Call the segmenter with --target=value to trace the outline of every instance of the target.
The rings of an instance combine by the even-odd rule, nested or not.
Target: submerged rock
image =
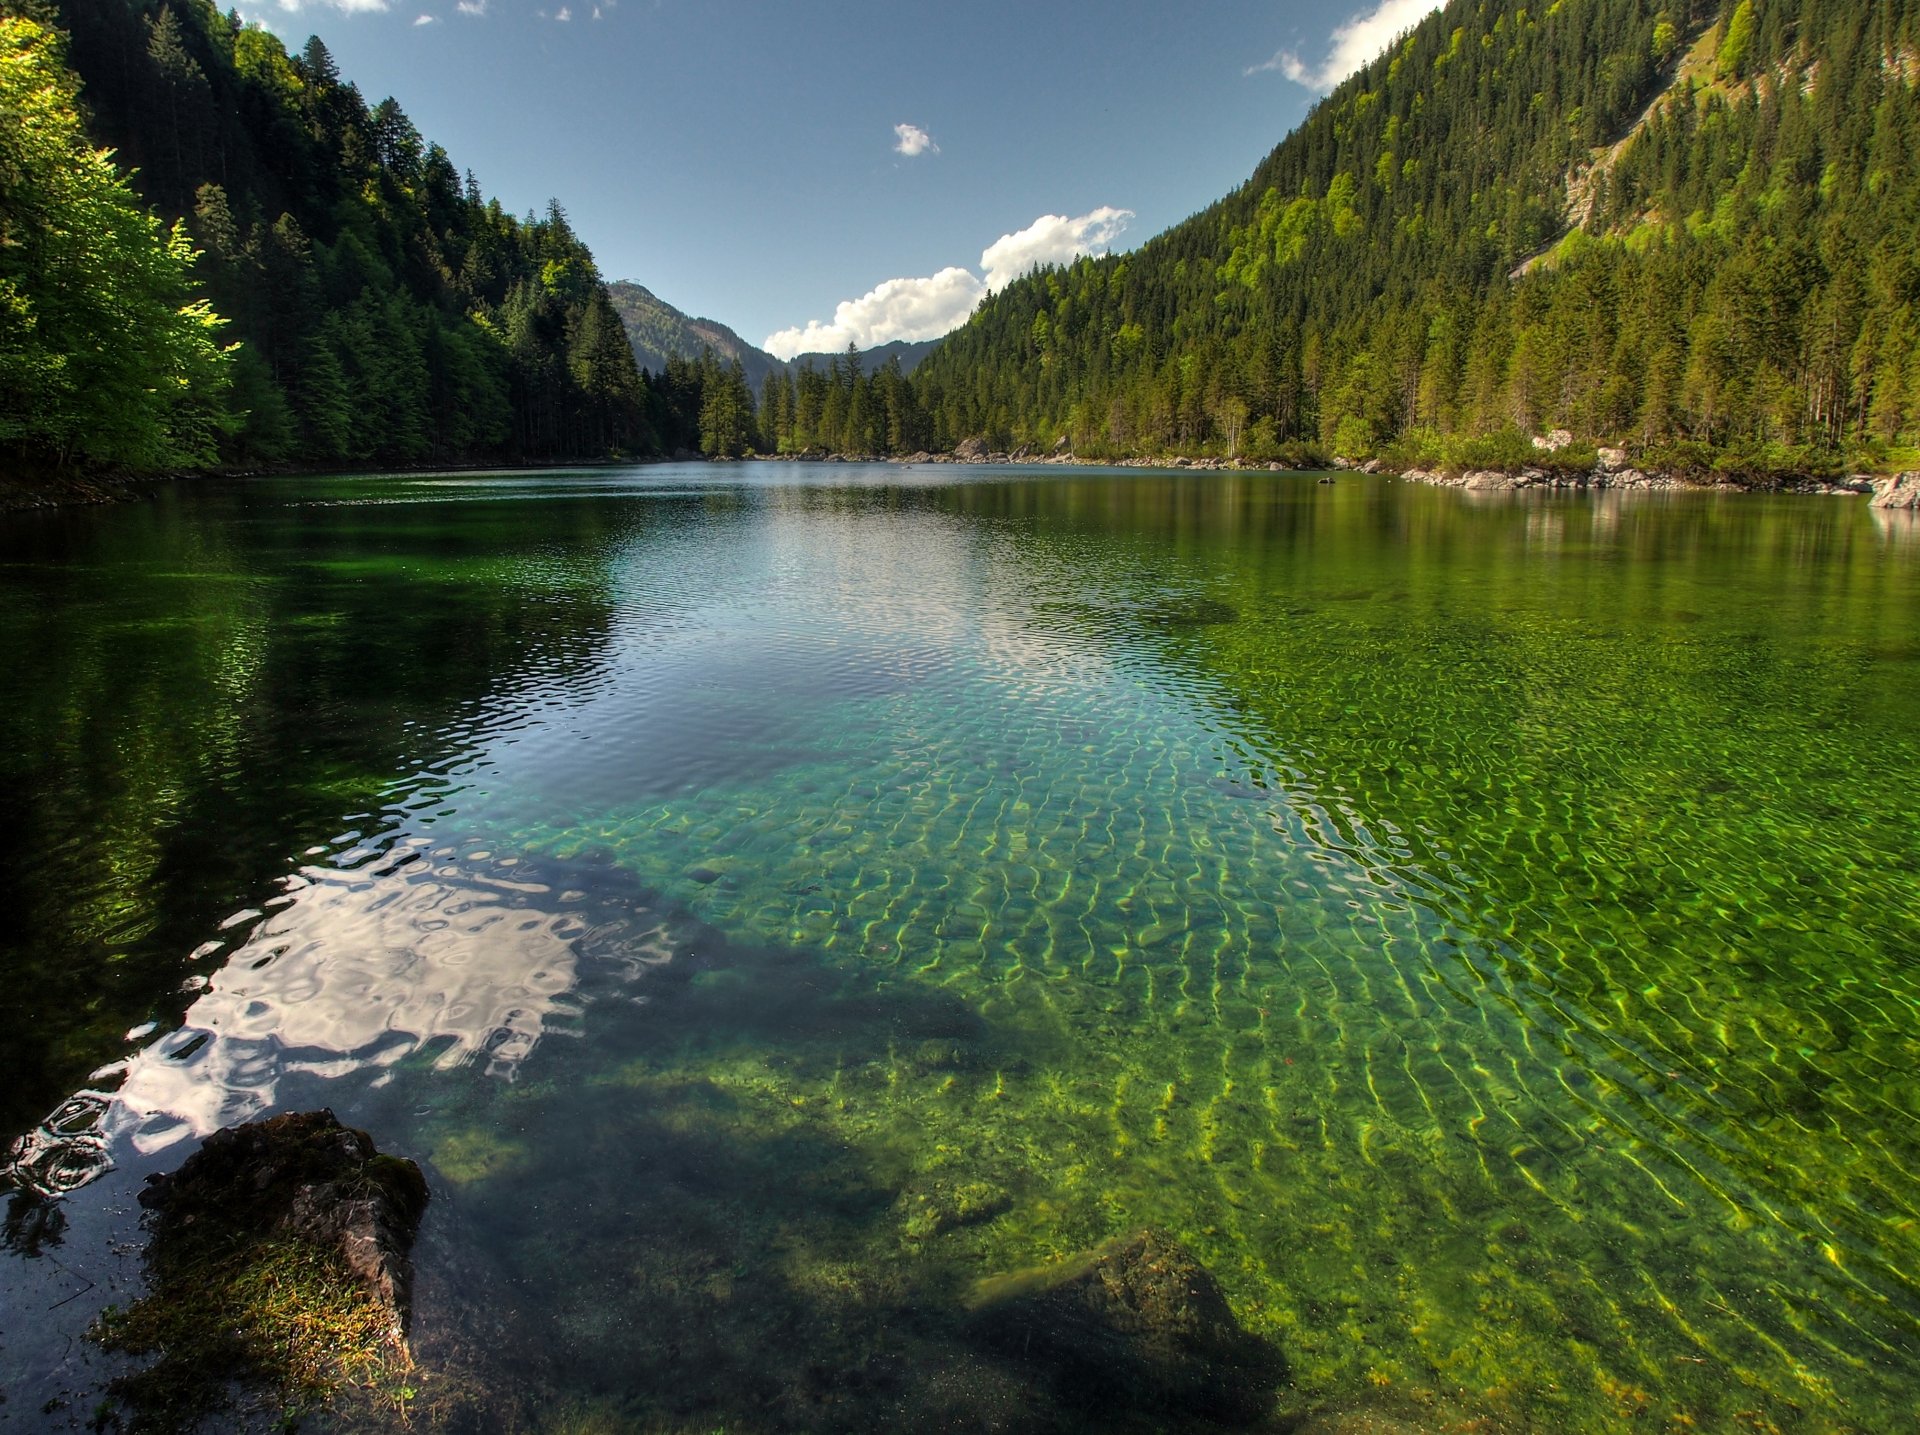
[[[977,1284],[968,1301],[977,1334],[1003,1353],[1050,1368],[1062,1398],[1087,1407],[1144,1407],[1226,1421],[1254,1421],[1268,1414],[1285,1372],[1285,1360],[1271,1344],[1247,1332],[1236,1320],[1217,1281],[1185,1248],[1164,1232],[1148,1229],[1048,1267],[991,1278]]]

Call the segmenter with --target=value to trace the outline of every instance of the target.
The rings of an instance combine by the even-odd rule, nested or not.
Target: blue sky
[[[1038,261],[1134,246],[1236,187],[1331,85],[1434,7],[1434,0],[1110,0],[1101,4],[814,0],[241,0],[240,13],[277,31],[293,49],[317,32],[370,103],[391,93],[424,133],[518,213],[559,198],[609,278],[637,280],[683,310],[723,321],[777,352],[933,336],[962,320],[983,293]]]

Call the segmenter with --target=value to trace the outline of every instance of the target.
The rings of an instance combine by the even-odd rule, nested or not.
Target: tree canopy
[[[62,463],[76,458],[148,469],[211,459],[219,432],[231,353],[218,339],[222,323],[203,299],[194,298],[194,251],[183,225],[166,228],[140,204],[108,152],[89,144],[79,121],[76,82],[66,67],[59,35],[29,18],[0,18],[0,446],[19,458]]]
[[[276,36],[200,0],[0,0],[0,13],[35,11],[63,27],[73,76],[49,78],[69,119],[82,106],[94,141],[116,147],[140,201],[180,227],[164,247],[172,273],[189,272],[228,325],[231,417],[220,431],[216,406],[191,430],[175,421],[176,451],[117,440],[90,455],[141,468],[179,456],[243,462],[406,464],[605,457],[658,451],[666,398],[640,375],[592,256],[558,203],[520,218],[506,212],[389,98],[369,106],[316,37],[291,54]],[[143,347],[176,343],[169,328],[133,318],[117,296],[143,270],[87,251],[90,268],[61,284],[77,303],[123,316],[130,342],[89,348],[84,335],[41,328],[40,383],[87,361],[139,369]],[[91,422],[104,435],[139,411],[89,379]],[[64,229],[42,211],[9,210],[24,243],[56,246]],[[144,213],[122,184],[125,214]]]

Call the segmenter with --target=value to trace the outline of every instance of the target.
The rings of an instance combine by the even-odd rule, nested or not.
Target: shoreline
[[[1071,453],[1042,455],[1018,450],[1013,452],[931,453],[891,456],[815,452],[779,455],[749,454],[740,460],[835,464],[957,465],[961,466],[1119,468],[1199,472],[1328,474],[1351,473],[1475,492],[1602,492],[1606,491],[1751,493],[1867,497],[1879,508],[1920,508],[1920,471],[1890,474],[1851,474],[1836,480],[1801,474],[1743,480],[1729,475],[1698,479],[1670,471],[1639,469],[1620,459],[1603,458],[1591,469],[1523,468],[1515,472],[1493,469],[1457,471],[1404,468],[1378,460],[1335,459],[1325,466],[1204,457],[1089,459]]]
[[[1920,510],[1920,471],[1825,478],[1806,474],[1744,479],[1729,475],[1694,476],[1631,465],[1621,450],[1604,449],[1591,470],[1543,467],[1457,471],[1401,467],[1381,460],[1333,459],[1327,466],[1188,456],[1089,459],[1069,452],[994,451],[962,445],[957,451],[894,456],[814,451],[797,454],[746,454],[731,460],[683,452],[637,458],[455,463],[368,468],[365,474],[445,475],[573,469],[618,469],[679,463],[780,462],[850,465],[872,464],[1133,469],[1210,473],[1359,474],[1477,493],[1540,491],[1564,493],[1621,492],[1754,493],[1868,498],[1875,508]],[[35,483],[0,477],[0,515],[58,510],[131,502],[153,497],[152,485],[208,479],[242,479],[354,473],[335,465],[279,465],[267,467],[131,474],[61,474]]]

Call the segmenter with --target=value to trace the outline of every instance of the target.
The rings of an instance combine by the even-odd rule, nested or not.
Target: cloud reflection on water
[[[302,868],[185,1013],[182,1024],[119,1066],[95,1074],[102,1082],[123,1071],[117,1090],[80,1092],[21,1144],[15,1163],[35,1186],[70,1190],[106,1169],[110,1145],[122,1139],[144,1154],[256,1117],[274,1106],[282,1082],[295,1075],[338,1077],[424,1055],[440,1068],[479,1062],[490,1075],[510,1079],[544,1036],[569,1029],[577,1013],[583,939],[599,932],[581,912],[585,893],[560,890],[514,860],[428,842],[416,836],[358,868]],[[667,957],[665,938],[644,920],[617,920],[618,947],[634,971]]]

